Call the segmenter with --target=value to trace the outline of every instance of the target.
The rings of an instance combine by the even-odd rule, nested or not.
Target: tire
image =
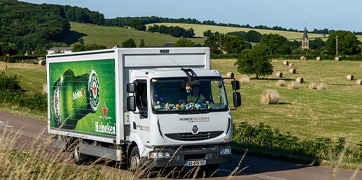
[[[139,150],[137,146],[136,146],[132,148],[130,155],[128,159],[128,169],[133,173],[135,178],[143,178],[148,176],[150,171],[145,163],[145,159],[140,157]]]
[[[138,168],[140,161],[140,157],[139,150],[137,146],[136,146],[132,148],[129,158],[128,157],[129,161],[128,163],[129,165],[129,170],[132,172],[136,172],[136,171]]]
[[[85,154],[80,153],[79,148],[79,146],[77,146],[74,148],[73,155],[73,159],[75,164],[80,165],[85,163],[89,161],[89,156]]]

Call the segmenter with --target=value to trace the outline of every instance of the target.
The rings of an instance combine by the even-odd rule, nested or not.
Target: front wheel
[[[132,173],[133,171],[134,176],[139,178],[146,177],[146,175],[148,175],[150,170],[148,168],[144,160],[146,159],[140,157],[139,150],[137,146],[136,146],[132,148],[129,158],[129,169]]]
[[[140,157],[139,150],[137,146],[136,146],[132,148],[129,158],[129,170],[133,172],[135,172],[137,169],[139,165],[140,161]]]

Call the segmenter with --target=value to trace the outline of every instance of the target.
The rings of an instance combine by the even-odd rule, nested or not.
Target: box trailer
[[[48,130],[50,134],[54,135],[53,142],[54,147],[66,149],[73,147],[74,153],[74,162],[79,163],[91,157],[96,157],[108,159],[124,163],[130,170],[135,171],[141,165],[155,168],[170,167],[189,167],[200,166],[209,171],[216,171],[219,164],[231,162],[231,148],[226,144],[232,140],[233,123],[223,78],[219,71],[210,69],[210,57],[209,48],[120,48],[72,53],[68,54],[47,55],[48,114]],[[241,105],[241,96],[239,92],[239,82],[232,79],[233,97],[234,108]],[[200,97],[196,98],[196,103],[187,99],[196,88],[200,89]]]

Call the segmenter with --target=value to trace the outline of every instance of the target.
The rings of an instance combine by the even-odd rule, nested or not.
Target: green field
[[[314,139],[317,137],[328,137],[334,139],[342,136],[351,141],[355,144],[362,140],[361,132],[362,122],[362,100],[361,96],[362,86],[357,84],[355,80],[347,80],[346,76],[350,74],[354,75],[355,79],[362,79],[362,73],[361,62],[355,61],[319,61],[311,60],[307,61],[293,60],[288,61],[296,65],[297,74],[288,74],[289,67],[284,65],[281,60],[273,60],[274,72],[281,72],[284,74],[281,79],[285,80],[287,86],[283,87],[277,86],[278,77],[274,75],[259,80],[251,79],[249,84],[242,84],[240,92],[242,93],[243,103],[241,107],[236,110],[232,111],[233,117],[236,124],[243,121],[257,125],[261,122],[265,122],[273,127],[281,130],[281,132],[290,132],[302,139]],[[42,92],[43,85],[46,81],[46,71],[44,67],[39,68],[39,65],[29,65],[35,68],[26,67],[28,69],[16,68],[11,68],[0,71],[12,76],[17,75],[20,79],[20,83],[23,88],[30,92]],[[229,72],[233,72],[238,80],[242,75],[237,72],[233,64],[235,60],[230,59],[226,60],[211,60],[211,66],[226,75]],[[279,104],[266,105],[261,103],[261,95],[264,89],[270,89],[277,90],[279,97]],[[304,83],[300,85],[299,89],[288,89],[288,85],[291,81],[295,81],[298,76],[304,78]],[[327,90],[308,89],[311,82],[318,83],[327,83]],[[226,85],[231,86],[228,80]]]
[[[98,44],[105,45],[107,48],[111,48],[117,44],[120,45],[125,41],[131,38],[135,40],[135,41],[138,46],[143,38],[146,46],[162,46],[168,42],[176,42],[179,38],[173,37],[170,35],[155,33],[141,31],[137,31],[132,29],[117,27],[102,26],[91,24],[86,24],[71,22],[71,32],[69,36],[65,37],[65,42],[72,44],[76,42],[81,36],[86,44]],[[204,44],[203,32],[209,30],[213,32],[227,33],[229,32],[242,31],[247,32],[250,30],[254,30],[259,32],[262,34],[267,34],[272,33],[279,34],[283,36],[292,41],[295,40],[300,41],[303,35],[303,32],[280,31],[270,30],[255,29],[218,26],[195,24],[169,23],[156,23],[157,25],[174,26],[178,26],[186,29],[193,28],[195,33],[195,36],[200,38],[189,38],[194,42],[200,44]],[[312,40],[316,38],[321,38],[324,40],[328,39],[321,34],[308,33],[309,38]],[[358,40],[362,41],[362,35],[357,35]],[[149,24],[146,26],[151,26],[155,24]]]
[[[362,79],[362,73],[361,62],[351,61],[318,61],[312,60],[308,61],[292,60],[288,62],[296,65],[297,74],[289,74],[289,67],[283,65],[282,60],[273,60],[274,72],[283,72],[282,79],[286,82],[286,86],[282,87],[277,85],[278,76],[274,75],[259,80],[251,79],[250,83],[241,85],[241,91],[243,98],[243,103],[242,107],[232,113],[236,123],[243,121],[256,125],[260,122],[264,122],[284,132],[290,132],[302,139],[314,139],[318,137],[328,137],[334,139],[340,137],[344,137],[354,143],[357,143],[362,140],[361,132],[362,122],[362,101],[361,94],[362,86],[357,84],[355,80],[347,80],[346,76],[352,74],[357,79]],[[237,72],[233,65],[236,60],[213,60],[211,64],[213,68],[219,69],[224,75],[229,71],[233,71],[237,79],[243,76]],[[267,105],[261,103],[261,98],[262,92],[266,89],[276,90],[279,95],[279,104],[273,104]],[[301,76],[304,80],[298,89],[289,89],[287,85]],[[311,82],[318,83],[327,83],[327,90],[308,89]]]
[[[171,35],[139,31],[134,30],[125,28],[117,27],[100,26],[91,24],[86,24],[71,22],[71,30],[72,32],[70,36],[66,37],[66,42],[74,42],[76,38],[82,37],[86,44],[94,44],[92,43],[104,45],[108,48],[113,48],[117,43],[120,47],[123,41],[133,38],[138,46],[139,46],[142,39],[144,40],[146,46],[162,46],[168,42],[176,42],[179,38],[172,37]],[[202,44],[204,40],[200,38],[195,38],[191,40]]]

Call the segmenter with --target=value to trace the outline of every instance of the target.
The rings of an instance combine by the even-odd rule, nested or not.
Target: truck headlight
[[[150,158],[157,159],[165,158],[168,159],[170,158],[170,153],[168,152],[150,152],[149,155]]]
[[[220,150],[220,155],[227,155],[231,154],[231,148],[229,147],[225,148],[224,148]]]

